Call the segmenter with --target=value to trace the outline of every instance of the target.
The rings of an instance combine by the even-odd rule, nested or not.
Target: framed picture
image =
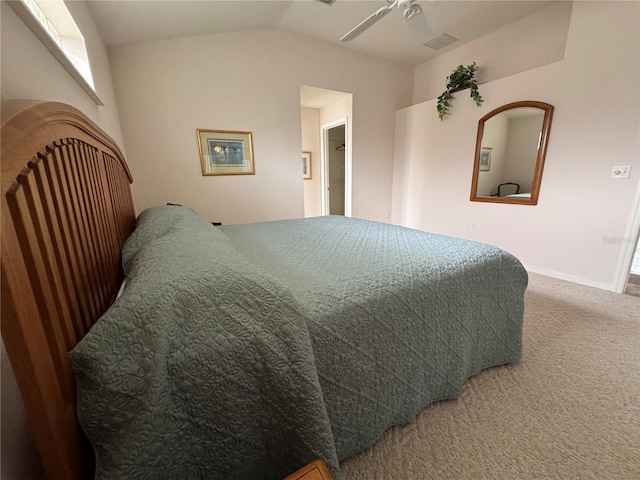
[[[479,171],[490,171],[491,155],[492,148],[490,147],[482,147],[480,155]]]
[[[312,167],[311,160],[311,152],[305,152],[302,152],[302,167],[303,179],[306,180],[312,179],[312,175],[311,168]]]
[[[216,130],[197,129],[198,144],[202,171],[202,175],[250,175],[255,174],[251,132]]]

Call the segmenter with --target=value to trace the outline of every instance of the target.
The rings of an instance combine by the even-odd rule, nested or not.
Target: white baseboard
[[[524,265],[525,269],[529,272],[538,274],[574,283],[582,285],[610,291],[617,293],[622,293],[622,290],[617,292],[613,284],[609,284],[597,282],[580,277],[556,271],[536,267],[527,265]]]

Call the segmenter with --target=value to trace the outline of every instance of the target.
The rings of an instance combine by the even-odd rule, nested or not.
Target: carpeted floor
[[[519,363],[485,370],[468,381],[459,398],[430,405],[409,424],[390,429],[374,447],[342,464],[345,479],[498,479],[503,480],[548,479],[592,479],[603,480],[640,479],[640,298],[600,290],[532,274],[526,298],[523,357]]]

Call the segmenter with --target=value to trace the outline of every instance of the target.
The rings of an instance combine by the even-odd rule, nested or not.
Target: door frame
[[[327,195],[328,187],[329,157],[329,144],[328,131],[333,128],[340,126],[344,126],[345,130],[345,141],[346,145],[345,152],[345,172],[344,215],[348,217],[352,216],[352,157],[351,138],[348,117],[342,117],[331,122],[321,125],[321,187],[322,191],[321,212],[323,216],[329,215],[329,199],[330,195]]]
[[[613,291],[617,293],[622,293],[625,289],[628,281],[631,265],[637,245],[640,245],[640,185],[636,192],[636,196],[629,223],[627,229],[620,255],[613,286]]]

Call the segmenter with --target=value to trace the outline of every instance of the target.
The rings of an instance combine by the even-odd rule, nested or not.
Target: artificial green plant
[[[438,115],[441,121],[448,115],[453,97],[453,93],[466,88],[470,88],[470,96],[475,102],[477,106],[480,106],[483,100],[478,90],[478,84],[474,77],[475,73],[479,68],[474,61],[473,63],[467,66],[459,65],[453,71],[446,79],[445,91],[437,98],[437,109]]]

